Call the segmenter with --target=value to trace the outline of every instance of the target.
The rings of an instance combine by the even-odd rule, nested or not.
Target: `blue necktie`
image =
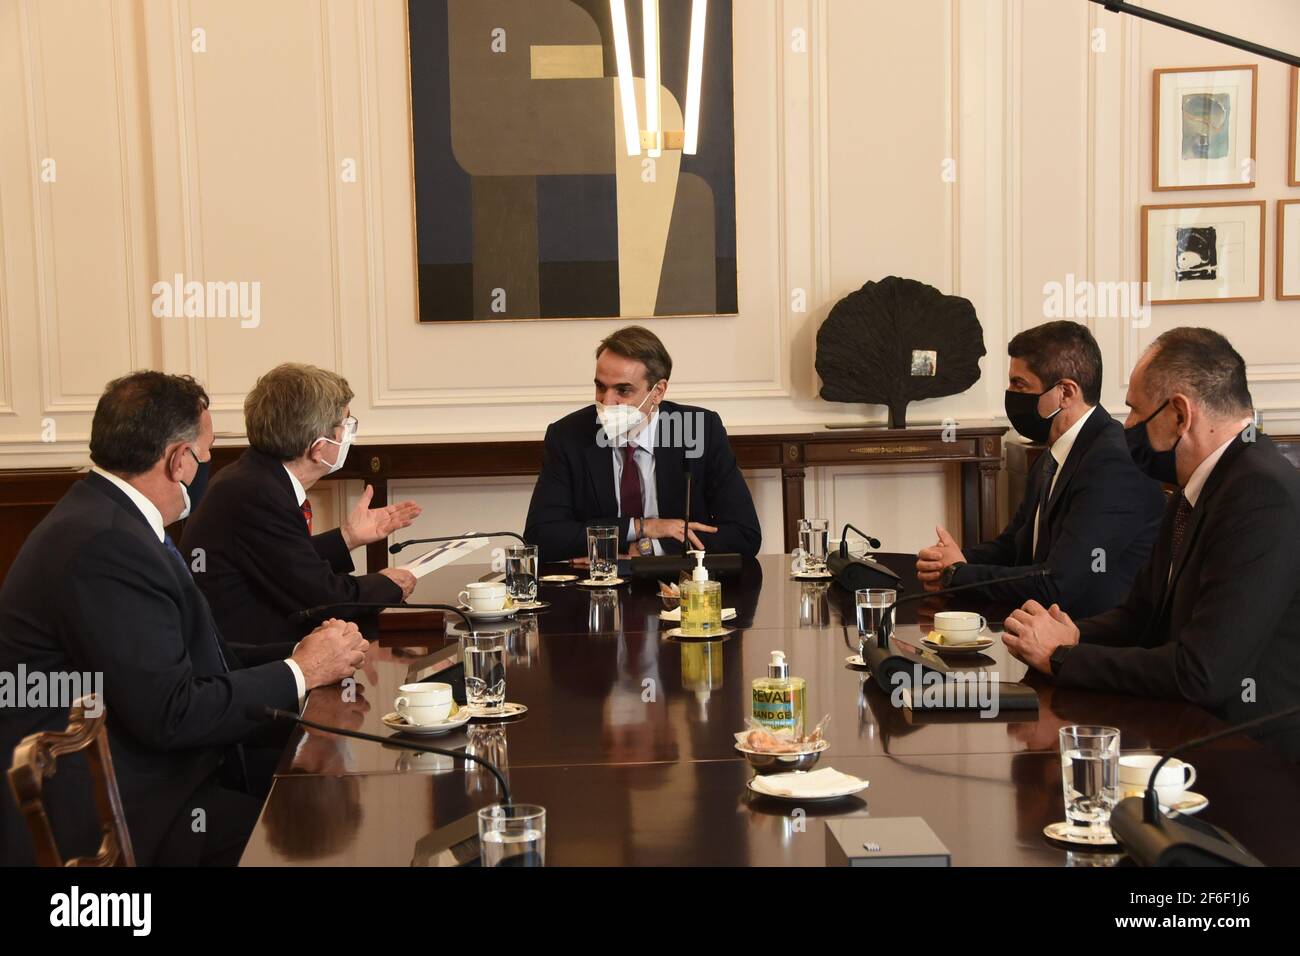
[[[165,534],[163,542],[169,553],[175,558],[187,575],[190,575],[190,569],[184,557],[174,543],[170,536]]]
[[[203,602],[204,609],[217,652],[224,671],[228,673],[230,669],[219,639],[216,625],[206,601],[200,592],[200,598]],[[163,543],[168,551],[180,565],[187,576],[190,576],[190,569],[184,557],[174,543],[170,536],[165,534]]]

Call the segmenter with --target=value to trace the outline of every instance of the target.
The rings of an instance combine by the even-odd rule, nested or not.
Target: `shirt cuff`
[[[286,658],[285,662],[293,674],[296,686],[298,704],[300,711],[304,703],[307,690],[304,676],[299,665],[290,658]]]

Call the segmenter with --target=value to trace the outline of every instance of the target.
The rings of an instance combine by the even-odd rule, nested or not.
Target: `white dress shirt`
[[[1035,514],[1031,555],[1036,554],[1039,534],[1039,519],[1044,509],[1042,505],[1049,501],[1062,467],[1068,457],[1082,427],[1097,407],[1092,406],[1065,432],[1051,446],[1049,452],[1055,460],[1057,466],[1046,494],[1040,500],[1040,505]]]
[[[305,490],[296,476],[287,466],[283,466],[291,481],[299,507],[300,509],[307,497]]]
[[[637,466],[641,479],[644,518],[659,518],[655,474],[655,451],[657,440],[657,422],[659,414],[657,407],[645,428],[627,443],[635,446],[633,459]],[[614,490],[620,513],[622,509],[621,496],[621,483],[623,468],[623,447],[616,445],[611,447],[614,465]],[[627,539],[628,543],[636,541],[634,521],[630,525]],[[652,541],[654,555],[664,554],[658,539]]]
[[[1200,494],[1213,470],[1232,442],[1240,436],[1240,430],[1213,451],[1196,467],[1183,490],[1183,494],[1190,506],[1195,507]],[[1250,419],[1245,419],[1241,424],[1242,429],[1250,423]]]
[[[121,478],[94,465],[91,471],[107,480],[124,493],[143,515],[161,544],[165,539],[165,527],[161,513],[154,503],[132,485]],[[284,660],[293,674],[300,709],[304,701],[306,692],[305,678],[298,664],[290,658]]]

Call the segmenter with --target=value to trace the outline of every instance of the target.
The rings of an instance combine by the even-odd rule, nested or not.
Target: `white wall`
[[[143,365],[195,373],[213,393],[218,431],[239,436],[241,398],[260,371],[287,359],[335,367],[352,382],[365,441],[539,436],[546,423],[588,400],[593,345],[618,321],[416,324],[404,2],[392,0],[0,0],[0,468],[82,464],[93,402],[107,379]],[[833,302],[865,281],[893,273],[917,277],[975,302],[988,348],[982,380],[965,394],[912,405],[912,421],[999,417],[1008,336],[1043,319],[1043,284],[1069,275],[1100,281],[1137,280],[1141,203],[1268,199],[1266,300],[1261,303],[1158,307],[1150,329],[1113,319],[1091,320],[1107,361],[1106,406],[1121,409],[1127,373],[1145,343],[1173,324],[1205,324],[1225,331],[1249,361],[1253,394],[1274,433],[1300,426],[1300,303],[1273,301],[1274,199],[1300,197],[1285,184],[1286,68],[1260,61],[1258,188],[1171,194],[1150,192],[1151,71],[1158,67],[1252,63],[1246,54],[1068,0],[736,0],[734,25],[740,298],[738,318],[650,320],[675,355],[672,398],[715,406],[732,429],[883,419],[883,409],[826,405],[816,397],[815,332]],[[935,520],[956,524],[958,500],[940,466],[902,473],[881,469],[824,469],[808,478],[808,509],[866,524],[892,548],[913,549],[929,541]],[[530,481],[423,483],[404,489],[427,506],[419,530],[434,534],[477,524],[522,524]],[[153,319],[150,286],[176,272],[197,280],[260,281],[262,322],[252,330],[231,319]],[[1152,7],[1267,43],[1300,46],[1300,5],[1290,0],[1153,0]],[[781,550],[780,482],[774,472],[751,475],[768,550]],[[342,182],[338,172],[346,159],[357,161],[358,182]],[[808,312],[791,311],[793,290],[807,290]],[[191,30],[205,30],[207,52],[191,52]],[[57,181],[43,182],[41,162],[55,159]],[[942,163],[954,159],[957,181],[944,182]],[[1104,30],[1105,52],[1091,52],[1095,29]],[[807,53],[795,49],[795,30],[807,31]]]

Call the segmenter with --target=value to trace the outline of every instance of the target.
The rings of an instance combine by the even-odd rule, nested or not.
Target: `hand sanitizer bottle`
[[[771,654],[767,676],[754,679],[752,685],[752,709],[753,719],[771,731],[788,733],[796,741],[801,741],[806,731],[806,682],[803,678],[790,676],[789,665],[782,651],[774,650]]]
[[[692,571],[691,580],[681,585],[681,635],[692,637],[708,637],[722,633],[721,611],[722,607],[720,582],[710,580],[703,564],[705,552],[700,549],[687,552],[696,557],[697,565]]]

